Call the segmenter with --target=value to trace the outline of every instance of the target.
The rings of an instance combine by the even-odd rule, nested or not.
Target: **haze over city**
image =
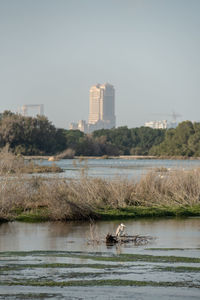
[[[1,36],[0,59],[0,79],[1,83],[0,96],[0,112],[7,110],[15,111],[24,104],[44,104],[45,114],[57,127],[68,128],[70,122],[81,120],[88,120],[89,106],[89,90],[92,85],[109,82],[114,86],[116,91],[115,104],[116,126],[126,125],[130,127],[142,126],[146,121],[156,119],[169,119],[173,111],[182,116],[177,121],[185,120],[200,121],[199,113],[200,109],[200,61],[199,57],[200,49],[200,38],[199,34],[200,22],[200,1],[196,0],[100,0],[0,0],[0,26]]]

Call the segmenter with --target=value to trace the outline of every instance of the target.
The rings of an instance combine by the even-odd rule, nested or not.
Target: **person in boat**
[[[125,235],[125,230],[126,226],[122,223],[117,227],[116,234],[117,235],[115,236],[120,237]]]

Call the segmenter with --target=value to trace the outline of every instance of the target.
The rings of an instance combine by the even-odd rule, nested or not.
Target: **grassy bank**
[[[164,206],[152,207],[136,207],[132,206],[125,208],[110,209],[105,207],[103,208],[94,210],[94,216],[89,217],[88,219],[113,220],[127,219],[140,218],[153,218],[176,217],[189,217],[200,216],[200,205],[189,207],[191,206],[162,207]],[[49,221],[53,220],[48,209],[38,208],[40,209],[34,209],[19,212],[13,217],[13,221],[14,220],[25,222],[40,222]],[[75,218],[67,217],[69,218],[59,219],[62,220],[78,220]],[[77,219],[87,219],[84,216]]]
[[[104,208],[97,211],[101,219],[108,220],[112,219],[145,218],[152,218],[173,217],[183,217],[200,216],[200,205],[196,205],[194,206],[173,206],[169,207],[163,206],[156,206],[148,207],[142,206],[136,207],[132,206],[124,208],[112,209],[108,209]]]

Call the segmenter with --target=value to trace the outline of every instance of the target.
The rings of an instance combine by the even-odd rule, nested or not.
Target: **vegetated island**
[[[191,170],[185,171],[181,170],[175,171],[169,171],[164,168],[156,169],[144,176],[138,181],[126,179],[112,179],[90,178],[84,175],[77,179],[70,179],[55,177],[26,176],[24,173],[24,164],[22,164],[22,158],[4,150],[0,154],[0,178],[1,182],[0,189],[0,222],[14,220],[31,222],[44,221],[95,220],[136,218],[143,217],[165,217],[188,216],[200,216],[200,169]]]

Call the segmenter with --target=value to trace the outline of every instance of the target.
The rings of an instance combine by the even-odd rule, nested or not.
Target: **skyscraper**
[[[90,88],[90,98],[89,119],[89,125],[93,132],[93,129],[99,129],[104,128],[109,129],[115,127],[116,122],[115,113],[115,92],[114,87],[110,84],[107,83],[102,85],[99,84],[95,85]]]
[[[89,120],[87,124],[85,120],[81,120],[77,123],[71,123],[69,127],[72,130],[78,130],[82,131],[86,133],[91,133],[96,130],[103,129],[110,129],[116,127],[115,106],[115,91],[114,87],[110,84],[107,83],[102,85],[100,84],[95,85],[90,88],[90,97],[89,116]]]

